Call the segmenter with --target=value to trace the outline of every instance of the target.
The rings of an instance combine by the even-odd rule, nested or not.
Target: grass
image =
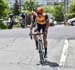
[[[14,28],[20,28],[20,23],[17,23],[17,24],[12,27]]]

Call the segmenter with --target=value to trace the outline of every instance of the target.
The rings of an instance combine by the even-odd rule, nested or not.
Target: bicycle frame
[[[25,19],[21,19],[21,25],[24,29],[27,25],[26,24],[26,20]]]
[[[40,36],[44,33],[38,33],[36,34],[31,34],[33,35],[37,35],[38,47],[39,55],[40,59],[40,63],[43,64],[44,64],[44,52],[45,54],[44,49],[42,40],[42,36]],[[32,38],[32,37],[31,36],[31,38]]]
[[[44,49],[42,39],[41,34],[40,34],[37,36],[38,38],[37,42],[38,40],[38,48],[39,52],[40,62],[42,64],[44,64]]]

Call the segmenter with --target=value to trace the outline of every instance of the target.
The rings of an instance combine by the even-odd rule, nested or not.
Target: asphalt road
[[[74,30],[75,28],[75,27],[67,27],[55,26],[57,27],[53,27],[49,28],[48,39],[48,56],[46,64],[44,66],[40,65],[38,65],[39,63],[39,56],[38,52],[35,48],[35,45],[34,40],[31,40],[28,35],[29,34],[29,30],[28,28],[26,29],[22,29],[20,28],[21,29],[0,30],[0,70],[75,70],[75,64],[74,66],[75,60],[75,56],[74,58],[75,50],[74,52],[75,46],[74,48],[75,43],[74,36],[75,36],[74,34],[75,32],[71,30]],[[66,32],[68,33],[65,33]]]

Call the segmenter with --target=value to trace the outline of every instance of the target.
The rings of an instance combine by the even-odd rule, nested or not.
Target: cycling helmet
[[[42,13],[43,12],[43,8],[42,7],[38,7],[36,10],[37,13]]]

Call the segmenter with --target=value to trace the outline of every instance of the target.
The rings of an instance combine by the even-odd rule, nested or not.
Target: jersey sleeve
[[[35,21],[36,16],[34,15],[32,15],[32,23],[36,22]]]
[[[48,24],[49,20],[48,15],[46,13],[45,18],[45,19]]]

